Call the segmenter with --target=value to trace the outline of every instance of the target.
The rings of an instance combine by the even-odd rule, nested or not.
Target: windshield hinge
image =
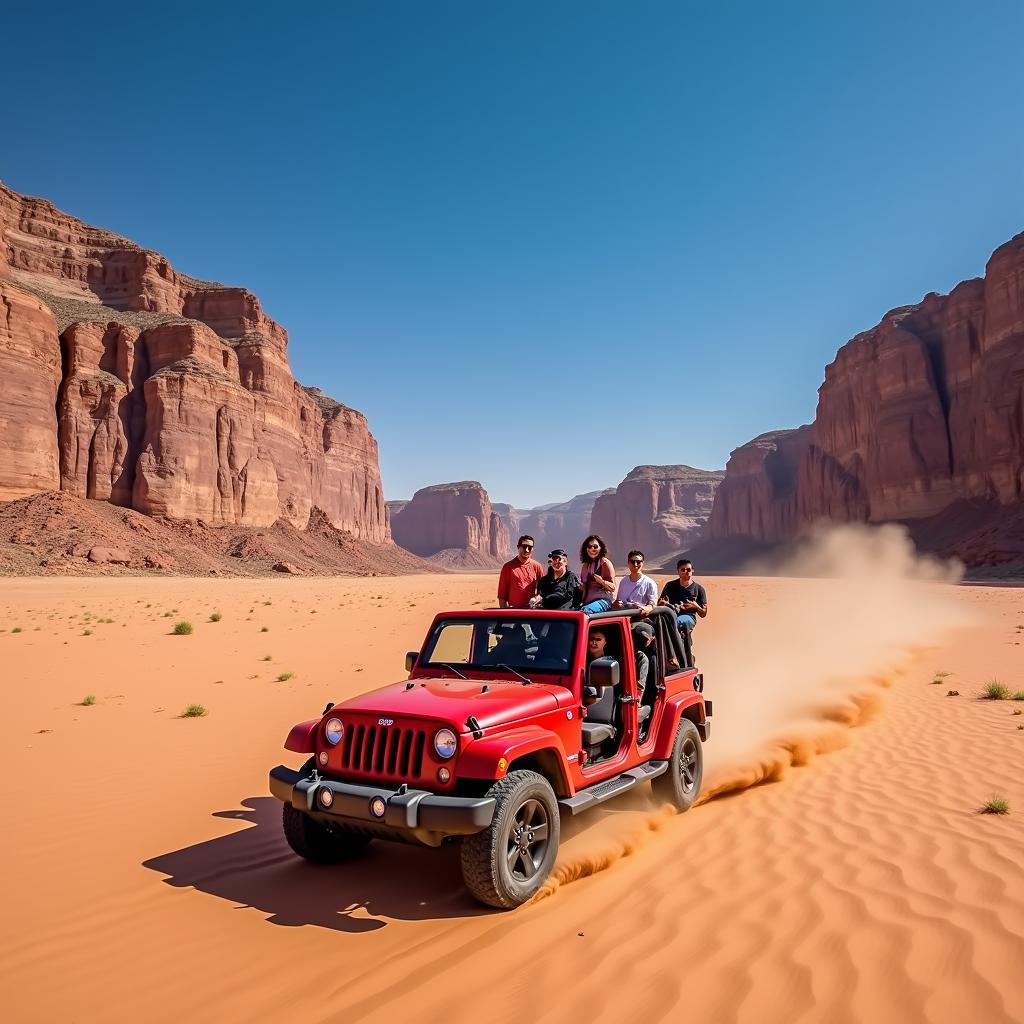
[[[469,716],[466,721],[467,728],[471,730],[475,739],[482,738],[483,732],[477,719],[473,716]]]

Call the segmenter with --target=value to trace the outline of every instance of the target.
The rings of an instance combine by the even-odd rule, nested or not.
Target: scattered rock
[[[113,564],[128,565],[131,561],[131,557],[130,553],[120,548],[111,548],[98,546],[90,549],[88,553],[88,560],[95,564]]]
[[[302,575],[301,570],[292,563],[280,561],[275,563],[273,566],[273,570],[277,572],[294,575]]]

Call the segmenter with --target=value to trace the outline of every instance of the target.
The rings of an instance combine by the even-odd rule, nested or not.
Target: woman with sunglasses
[[[610,610],[615,592],[615,571],[604,542],[598,535],[590,535],[584,541],[580,549],[581,567],[580,579],[584,589],[582,610],[589,614]]]

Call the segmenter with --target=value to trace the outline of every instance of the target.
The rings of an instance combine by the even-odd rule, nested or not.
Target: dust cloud
[[[695,630],[695,653],[714,707],[712,734],[706,748],[702,802],[761,783],[781,780],[791,768],[846,745],[850,730],[880,713],[883,688],[892,684],[913,655],[965,621],[969,614],[955,592],[963,567],[918,555],[903,527],[851,525],[818,530],[773,569],[773,577],[721,582],[718,595],[714,579],[705,581],[709,591],[709,616]],[[562,855],[538,899],[577,879],[600,871],[633,852],[667,826],[672,810],[655,805],[653,798],[636,794],[627,806],[618,801],[593,824],[570,822]]]

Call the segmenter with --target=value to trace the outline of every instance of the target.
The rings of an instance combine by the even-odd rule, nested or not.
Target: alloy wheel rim
[[[681,781],[684,791],[690,793],[697,785],[698,752],[695,741],[691,738],[687,738],[683,743],[680,752],[678,768]]]
[[[506,852],[506,863],[511,876],[518,881],[530,881],[537,875],[544,861],[549,842],[550,824],[547,810],[539,800],[531,798],[523,802],[513,815],[509,831]]]

